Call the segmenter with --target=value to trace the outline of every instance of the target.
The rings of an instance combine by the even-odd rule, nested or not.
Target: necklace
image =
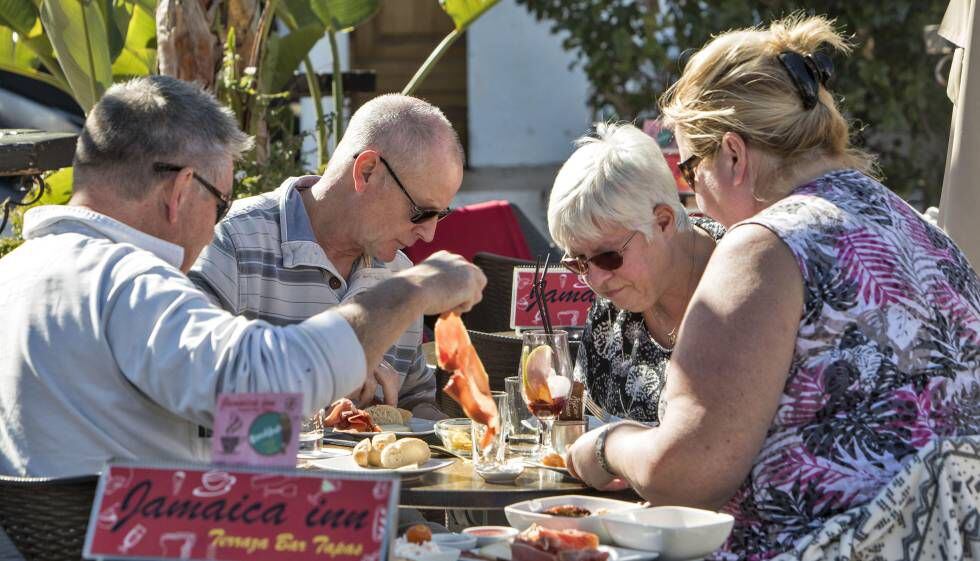
[[[690,291],[691,284],[693,279],[696,259],[694,252],[697,236],[697,232],[692,227],[691,234],[691,245],[689,254],[690,264],[689,270],[685,287],[685,291]],[[677,330],[679,329],[680,321],[677,321],[665,336],[666,340],[666,350],[672,351],[676,343]],[[665,312],[657,310],[655,307],[652,312],[653,316],[657,323],[665,327],[670,324],[669,318]],[[652,330],[648,332],[651,341],[659,345],[653,335]]]

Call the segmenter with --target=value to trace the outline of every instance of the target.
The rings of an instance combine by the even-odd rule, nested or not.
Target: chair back
[[[442,412],[452,418],[461,418],[466,416],[460,405],[447,394],[443,389],[447,384],[452,373],[436,367],[436,405]]]
[[[65,478],[47,478],[0,476],[0,525],[11,541],[27,561],[81,561],[85,536],[99,478],[96,474]]]
[[[513,278],[513,269],[517,266],[534,266],[534,262],[530,261],[481,252],[473,256],[473,263],[481,269],[487,278],[487,284],[484,290],[482,300],[468,312],[461,317],[468,329],[489,333],[510,330],[510,319]]]
[[[491,391],[505,391],[505,378],[520,375],[520,361],[522,349],[522,339],[515,335],[501,335],[477,331],[470,329],[469,334],[472,343],[488,374]]]

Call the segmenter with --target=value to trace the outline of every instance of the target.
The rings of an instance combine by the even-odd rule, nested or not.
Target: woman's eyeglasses
[[[230,208],[232,200],[230,195],[225,195],[212,184],[195,172],[192,171],[192,177],[196,180],[211,194],[217,199],[216,208],[216,225],[225,216]],[[156,172],[179,172],[186,166],[182,166],[160,162],[155,162],[152,169]]]
[[[411,211],[410,222],[417,224],[436,218],[439,222],[453,212],[451,206],[444,209],[429,209],[418,206],[386,160],[385,158],[379,155],[380,160],[403,193],[408,199],[411,205]]]
[[[695,183],[695,172],[701,161],[701,156],[693,155],[678,164],[678,168],[680,169],[682,176],[685,181],[690,188],[692,192],[696,192]]]
[[[605,271],[612,271],[621,267],[624,260],[622,253],[634,237],[638,232],[634,231],[626,240],[622,247],[617,251],[608,251],[600,253],[588,258],[582,256],[572,257],[566,257],[561,260],[561,264],[566,268],[572,272],[579,275],[587,275],[591,264]]]

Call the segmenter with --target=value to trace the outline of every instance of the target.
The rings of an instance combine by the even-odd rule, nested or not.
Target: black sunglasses
[[[683,178],[692,191],[692,192],[696,192],[695,183],[695,172],[697,167],[701,161],[701,156],[693,155],[678,164],[678,167],[681,172]]]
[[[216,218],[215,223],[218,223],[227,213],[230,208],[232,199],[230,195],[224,195],[213,185],[198,174],[192,171],[192,177],[196,180],[211,194],[217,199],[216,208]],[[187,167],[173,164],[159,162],[155,162],[152,169],[156,172],[178,172]]]
[[[380,160],[403,193],[408,199],[411,205],[411,211],[410,222],[417,224],[436,218],[439,222],[453,212],[453,208],[449,207],[440,210],[436,209],[429,209],[421,207],[416,203],[384,157],[379,155]]]
[[[608,251],[600,253],[588,258],[582,256],[572,257],[566,257],[561,260],[561,264],[566,268],[572,272],[579,275],[585,275],[589,273],[590,264],[593,264],[599,268],[606,271],[612,271],[621,267],[624,260],[622,253],[638,232],[634,231],[627,239],[619,251]]]

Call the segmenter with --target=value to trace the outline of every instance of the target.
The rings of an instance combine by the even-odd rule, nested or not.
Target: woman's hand
[[[629,486],[627,482],[620,478],[614,477],[604,470],[598,463],[596,453],[597,440],[599,436],[607,428],[601,428],[586,433],[575,441],[569,450],[565,459],[567,467],[571,475],[581,480],[590,486],[602,490],[622,490]]]

